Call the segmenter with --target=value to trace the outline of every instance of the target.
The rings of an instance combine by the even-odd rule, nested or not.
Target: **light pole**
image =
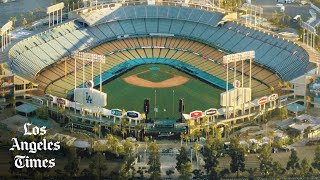
[[[174,116],[174,89],[173,92],[173,99],[172,103],[173,109],[172,115]]]
[[[154,107],[155,117],[156,119],[156,110],[157,112],[156,103],[156,89],[154,93],[155,99],[155,106]]]

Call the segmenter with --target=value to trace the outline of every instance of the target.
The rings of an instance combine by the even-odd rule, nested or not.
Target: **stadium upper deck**
[[[117,4],[95,9],[91,8],[84,9],[71,13],[70,17],[78,17],[76,20],[70,21],[23,40],[17,43],[10,49],[8,53],[10,60],[9,64],[15,73],[24,77],[30,80],[34,80],[39,73],[46,68],[65,58],[76,51],[89,49],[109,41],[125,38],[136,37],[161,36],[167,36],[198,41],[222,51],[226,54],[250,50],[255,50],[256,54],[255,63],[275,73],[285,81],[290,80],[306,73],[309,68],[309,55],[306,50],[294,43],[283,39],[269,33],[261,32],[233,22],[219,23],[224,16],[221,12],[213,11],[213,9],[200,8],[195,6],[190,7],[178,6],[170,6],[170,4],[152,5],[140,5],[132,6],[129,4]]]

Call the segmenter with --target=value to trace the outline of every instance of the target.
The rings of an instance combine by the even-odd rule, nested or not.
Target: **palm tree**
[[[10,21],[12,21],[14,27],[16,20],[17,22],[17,18],[15,17],[10,17]]]
[[[275,87],[271,86],[270,87],[271,94],[275,93],[274,92],[274,88]]]
[[[110,134],[109,134],[106,136],[107,142],[109,146],[108,148],[114,153],[118,155],[118,153],[117,149],[119,145],[119,141],[118,138],[117,138]]]
[[[231,128],[228,124],[228,126],[225,126],[225,134],[226,138],[229,138],[231,130]]]
[[[26,19],[27,18],[23,18],[21,22],[21,25],[24,26],[28,23]]]
[[[269,143],[271,144],[274,138],[275,134],[275,133],[276,132],[272,131],[268,133]]]
[[[92,149],[94,144],[94,140],[91,138],[89,138],[88,141],[90,145],[91,150]]]
[[[40,7],[36,7],[34,10],[34,12],[36,15],[37,16],[41,10]]]
[[[111,131],[114,135],[115,133],[115,131],[116,133],[119,129],[118,125],[112,122],[110,124]]]
[[[29,15],[30,20],[28,20],[32,23],[34,19],[34,16],[32,11],[29,11],[28,15]]]
[[[99,129],[97,125],[95,125],[92,129],[95,134],[96,135]]]
[[[311,97],[310,96],[306,96],[306,113],[309,109],[310,104],[311,100]]]
[[[287,15],[286,17],[288,25],[289,23],[290,25],[290,22],[292,18],[290,15]]]
[[[198,159],[199,159],[198,155],[200,148],[199,144],[198,143],[194,143],[196,144],[193,144],[193,148],[195,152],[196,156],[197,168],[198,170],[198,161],[199,163]]]
[[[138,149],[140,146],[140,144],[139,143],[135,143],[135,146],[136,154],[138,154]]]
[[[187,124],[189,132],[188,133],[190,136],[191,124],[191,120],[187,120]]]
[[[21,20],[24,18],[24,14],[22,13],[19,15]]]
[[[194,142],[195,135],[196,133],[196,129],[194,130],[190,133],[191,141]]]
[[[206,134],[206,140],[208,135],[209,135],[210,131],[210,130],[209,126],[207,126],[204,128],[205,136]]]
[[[144,142],[146,143],[145,146],[145,150],[147,150],[147,146],[149,139],[149,137],[147,136],[144,137]]]
[[[212,124],[211,126],[212,132],[212,136],[214,136],[217,126],[216,124]]]
[[[113,132],[114,134],[120,131],[120,127],[116,124],[114,124],[113,128]]]
[[[284,13],[283,12],[280,16],[282,20],[282,24],[283,23],[285,22],[286,14]]]
[[[137,139],[138,141],[140,138],[140,132],[142,128],[141,127],[142,124],[139,124],[134,126],[135,136]]]
[[[185,136],[185,134],[184,133],[180,133],[181,147],[182,145],[183,140]]]
[[[127,133],[126,129],[124,128],[122,128],[121,133],[124,140],[124,135],[128,134]]]
[[[261,143],[262,139],[263,139],[263,135],[262,134],[258,134],[260,135],[257,135],[256,140],[257,138],[257,141]]]
[[[184,137],[186,141],[186,145],[188,145],[188,140],[189,142],[190,136],[187,134],[185,134],[185,137]]]

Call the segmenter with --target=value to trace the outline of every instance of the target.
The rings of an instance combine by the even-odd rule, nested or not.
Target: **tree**
[[[237,177],[239,177],[239,171],[244,172],[245,170],[245,162],[244,164],[245,159],[244,154],[244,148],[240,146],[240,143],[238,138],[234,137],[231,139],[230,148],[229,154],[231,158],[230,167],[230,171],[233,173],[237,172]]]
[[[160,166],[161,168],[160,158],[160,154],[158,145],[155,142],[151,142],[148,148],[150,153],[149,154],[149,159],[147,165],[148,163],[149,167],[148,172],[151,174],[150,179],[154,180],[158,180],[161,179],[161,171]]]
[[[15,156],[20,154],[20,152],[16,150],[12,150],[14,151],[10,151],[9,166],[9,171],[13,177],[19,177],[20,180],[21,178],[21,177],[24,171],[25,170],[21,168],[17,168],[15,165]]]
[[[215,136],[217,143],[217,144],[221,144],[222,135],[222,131],[221,128],[217,128],[216,131]]]
[[[320,146],[317,146],[315,150],[315,155],[314,160],[312,164],[312,167],[318,170],[319,172],[320,170]]]
[[[145,129],[145,124],[139,124],[135,126],[135,131],[137,139],[137,140],[141,140],[140,139],[141,132]]]
[[[126,129],[124,128],[122,128],[121,133],[124,140],[124,137],[127,133]]]
[[[32,11],[29,11],[28,15],[29,15],[30,20],[28,20],[32,23],[34,19],[34,16]]]
[[[41,9],[40,7],[36,7],[34,10],[35,15],[36,14],[40,14],[38,13],[42,10]]]
[[[277,179],[281,179],[285,173],[286,171],[281,165],[279,162],[273,162],[272,167],[271,175],[272,177]]]
[[[77,156],[76,152],[76,148],[72,147],[69,148],[68,156],[67,154],[68,159],[67,163],[64,167],[64,169],[70,178],[71,177],[76,176],[79,170],[79,158]]]
[[[21,20],[24,18],[24,14],[22,13],[19,15]]]
[[[309,162],[306,158],[304,158],[301,163],[300,175],[304,177],[305,176],[310,176],[312,172],[312,168]]]
[[[303,133],[304,131],[304,137],[307,138],[308,138],[308,135],[312,132],[312,128],[313,127],[309,126],[305,129],[304,129]]]
[[[210,132],[210,130],[209,126],[207,126],[204,128],[205,136],[206,134],[206,140]]]
[[[21,25],[24,26],[28,23],[26,19],[27,18],[23,18],[21,22]]]
[[[131,177],[134,177],[135,171],[135,167],[134,169],[133,162],[135,161],[133,145],[129,140],[126,140],[124,144],[124,155],[125,153],[124,161],[120,168],[119,174],[121,179],[129,179],[130,173],[130,169],[131,171]]]
[[[291,153],[289,157],[289,160],[288,160],[286,169],[289,170],[291,169],[294,175],[295,173],[296,175],[296,169],[300,169],[299,158],[297,157],[297,153],[294,149],[290,151],[292,152]]]
[[[16,20],[17,22],[17,18],[15,17],[10,17],[10,21],[12,21],[14,27]]]
[[[261,152],[259,157],[260,165],[260,171],[264,176],[268,176],[272,170],[273,162],[273,160],[271,156],[271,146],[268,144],[264,144],[262,147]]]
[[[207,174],[209,175],[209,179],[217,179],[218,177],[217,167],[219,163],[217,155],[218,155],[218,153],[217,148],[215,143],[210,143],[207,139],[207,142],[205,146],[204,147],[204,152],[203,154],[205,163],[204,168],[205,169]]]
[[[185,136],[185,134],[184,133],[180,133],[180,137],[181,145],[182,147],[183,140]]]
[[[270,144],[274,141],[275,133],[274,131],[270,131],[268,134],[269,142]]]
[[[118,128],[117,124],[116,124],[113,122],[111,122],[109,126],[110,127],[110,131],[113,135],[115,131],[115,129],[117,126]]]
[[[196,169],[192,171],[193,175],[193,179],[198,179],[196,180],[200,179],[203,179],[204,172],[200,171],[202,170]]]
[[[182,164],[184,164],[188,162],[191,162],[189,157],[188,156],[186,148],[184,146],[179,150],[179,154],[176,155],[176,161],[177,159],[176,168],[178,172],[180,172],[182,167]]]
[[[119,155],[118,152],[118,148],[120,145],[119,146],[119,141],[117,137],[115,137],[110,134],[108,134],[106,138],[109,145],[109,147],[108,147],[111,151],[111,152],[116,154],[117,156]]]
[[[272,14],[272,22],[277,25],[279,25],[280,21],[279,14],[278,16],[278,12],[276,9]]]
[[[214,136],[214,134],[217,128],[217,125],[215,124],[211,124],[210,127],[212,131],[212,136]]]
[[[290,24],[290,22],[292,18],[290,15],[288,15],[286,16],[287,24]]]
[[[146,136],[144,138],[145,146],[145,150],[147,150],[149,138],[150,137]]]
[[[104,155],[100,152],[97,152],[94,156],[92,161],[90,162],[89,166],[89,170],[92,176],[96,178],[94,179],[105,179],[103,178],[106,174],[107,166],[107,162]]]
[[[288,110],[285,108],[283,107],[279,109],[279,115],[281,120],[288,119]]]
[[[247,169],[248,175],[249,173],[248,179],[250,180],[254,180],[255,178],[254,174],[257,170],[257,168],[249,168],[251,169]]]
[[[198,170],[199,159],[199,155],[200,145],[198,143],[194,143],[196,144],[193,144],[193,149],[195,153],[196,157],[197,168]]]
[[[99,126],[95,125],[92,129],[95,135],[96,135],[99,130]]]
[[[226,138],[230,138],[230,134],[232,130],[232,129],[231,125],[229,125],[225,127]]]
[[[39,118],[44,120],[48,120],[49,116],[48,118],[48,107],[44,106],[42,106],[36,110],[36,113]]]
[[[181,165],[181,170],[179,172],[181,175],[180,179],[185,180],[191,179],[190,176],[191,178],[192,170],[192,166],[191,162],[187,162],[187,163]]]
[[[169,176],[170,180],[172,178],[170,176],[175,173],[174,172],[172,169],[170,169],[166,171],[166,175]]]

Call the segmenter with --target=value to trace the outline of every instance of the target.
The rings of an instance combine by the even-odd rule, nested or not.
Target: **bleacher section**
[[[64,74],[63,68],[59,71],[51,70],[53,64],[57,64],[63,58],[69,55],[76,50],[81,50],[99,45],[112,40],[118,39],[129,38],[125,40],[112,43],[101,52],[103,54],[123,48],[147,46],[163,46],[169,43],[171,47],[189,48],[193,48],[195,52],[199,52],[220,62],[222,57],[226,53],[232,53],[250,50],[256,50],[256,55],[255,62],[265,68],[277,73],[283,81],[288,81],[306,73],[309,63],[309,58],[307,52],[302,48],[295,44],[243,26],[232,22],[228,22],[223,25],[216,26],[223,16],[223,14],[217,12],[195,9],[187,7],[157,6],[125,6],[105,13],[101,12],[102,16],[99,25],[83,27],[78,21],[71,21],[19,42],[12,47],[9,52],[9,56],[11,60],[10,65],[14,72],[30,80],[34,80],[44,68],[51,67],[46,71],[50,72],[53,78],[50,77],[41,87],[45,88],[49,81]],[[220,78],[216,72],[223,74],[224,69],[222,65],[209,68],[205,65],[195,64],[197,59],[180,51],[174,52],[167,49],[162,50],[156,49],[146,51],[140,48],[136,50],[127,50],[131,53],[124,54],[115,53],[112,57],[117,61],[109,63],[108,68],[117,65],[127,59],[138,59],[158,58],[177,59],[185,62],[209,73],[213,71],[216,77]],[[267,73],[268,71],[258,66],[254,66],[254,72],[256,77],[263,82],[271,82],[279,78],[267,79],[261,72]],[[201,46],[189,46],[185,45],[180,47],[177,38],[193,40],[203,43]],[[147,38],[143,38],[139,41],[130,39],[136,37],[147,37],[154,36],[154,32],[158,36],[170,37],[174,36],[175,38]],[[198,44],[192,41],[188,41],[188,44]],[[68,66],[73,66],[71,61],[68,61]],[[248,67],[244,70],[248,73]],[[166,51],[166,55],[161,53]],[[209,48],[211,51],[204,50]],[[158,57],[154,55],[158,53]],[[217,49],[224,52],[217,51]]]

